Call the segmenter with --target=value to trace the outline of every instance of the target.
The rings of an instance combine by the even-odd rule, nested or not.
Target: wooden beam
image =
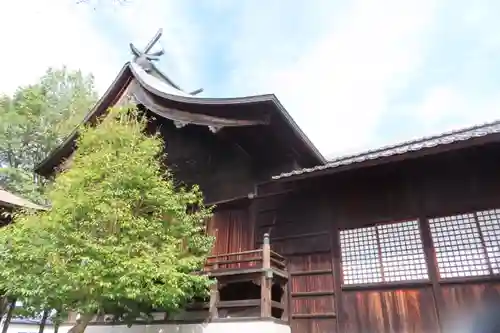
[[[292,318],[301,319],[310,319],[329,318],[336,318],[336,313],[332,312],[328,313],[317,313],[307,314],[309,313],[294,314],[293,313]]]
[[[260,306],[260,299],[248,299],[250,300],[245,300],[225,301],[220,301],[217,305],[218,309],[225,308],[235,308],[252,307],[256,307]]]
[[[310,270],[300,271],[290,272],[290,274],[292,277],[299,276],[307,276],[316,275],[333,274],[333,270],[331,269],[326,269],[322,270]]]
[[[208,202],[204,205],[209,206],[218,206],[230,204],[235,204],[239,202],[243,202],[249,200],[251,200],[250,199],[249,195],[245,195],[243,196],[239,196],[217,201]]]
[[[295,292],[291,293],[292,297],[309,297],[328,296],[333,295],[336,293],[332,290],[328,291],[315,291],[299,292]]]

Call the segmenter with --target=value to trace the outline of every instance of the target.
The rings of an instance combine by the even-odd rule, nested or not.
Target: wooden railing
[[[265,233],[262,247],[260,249],[215,255],[209,257],[205,266],[205,272],[216,279],[216,282],[212,285],[210,295],[210,301],[208,305],[211,318],[219,318],[218,313],[219,309],[232,308],[260,308],[260,316],[266,318],[271,317],[273,308],[283,310],[287,317],[288,297],[288,288],[285,288],[285,294],[280,301],[273,301],[271,293],[273,282],[282,284],[284,287],[288,279],[287,266],[286,258],[271,250],[270,245],[269,235]],[[251,299],[232,301],[221,301],[219,297],[219,291],[221,286],[232,282],[235,278],[256,281],[260,286],[260,299]],[[276,282],[276,278],[280,279]]]
[[[269,246],[266,248],[265,243],[261,249],[252,250],[221,254],[217,255],[209,256],[205,265],[205,271],[221,270],[228,269],[257,268],[273,268],[285,271],[287,266],[286,259],[282,256],[274,251],[271,250]],[[264,240],[269,241],[269,236],[264,234]]]

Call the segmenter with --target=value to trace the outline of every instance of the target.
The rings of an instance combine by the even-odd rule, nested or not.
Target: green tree
[[[34,312],[46,309],[58,309],[60,313],[77,312],[81,314],[80,324],[74,326],[71,332],[83,332],[94,314],[103,313],[112,314],[128,323],[156,309],[174,311],[193,298],[206,295],[209,280],[204,276],[192,273],[201,269],[212,246],[212,239],[204,233],[204,223],[211,214],[211,208],[204,206],[201,192],[197,186],[180,188],[175,186],[171,173],[160,163],[164,143],[158,135],[145,135],[146,121],[133,110],[116,109],[97,127],[83,129],[71,167],[57,176],[49,193],[52,208],[47,211],[17,215],[14,223],[0,230],[0,289],[7,290],[9,294],[23,300],[23,305]]]
[[[38,202],[41,202],[41,182],[34,183],[33,167],[62,142],[64,138],[82,119],[96,101],[97,97],[92,76],[83,74],[79,71],[71,71],[64,67],[60,69],[49,69],[35,84],[19,88],[13,96],[0,96],[0,187]]]

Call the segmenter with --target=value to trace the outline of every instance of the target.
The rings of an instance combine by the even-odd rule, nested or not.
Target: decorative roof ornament
[[[142,52],[130,42],[130,49],[134,56],[134,61],[139,65],[147,72],[151,72],[154,68],[153,61],[158,61],[160,56],[164,55],[164,50],[162,49],[159,51],[153,53],[149,53],[153,47],[159,40],[163,32],[161,27],[155,35],[146,46]]]
[[[154,62],[159,60],[159,58],[166,52],[162,49],[153,53],[149,53],[154,46],[159,40],[163,33],[163,29],[160,28],[154,36],[149,42],[146,46],[142,52],[135,46],[131,43],[129,44],[131,51],[134,56],[133,61],[142,68],[149,74],[155,73],[158,75],[171,86],[180,91],[185,92],[168,77],[157,68],[154,64]],[[202,88],[196,90],[187,94],[194,96],[204,91]]]

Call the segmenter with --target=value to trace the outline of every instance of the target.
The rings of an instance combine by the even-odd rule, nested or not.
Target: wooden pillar
[[[343,332],[345,325],[343,320],[345,319],[342,290],[343,270],[342,272],[341,257],[340,234],[340,228],[336,225],[330,230],[331,234],[330,241],[331,248],[332,266],[334,289],[334,300],[336,319],[336,324],[337,332]],[[328,221],[332,221],[331,219]]]
[[[217,278],[210,287],[210,294],[209,309],[210,319],[214,319],[218,318],[218,308],[217,308],[219,301],[219,284]],[[218,263],[214,263],[212,270],[217,270],[218,268]]]
[[[291,277],[287,266],[287,272],[288,278],[286,282],[285,283],[284,290],[284,294],[282,298],[283,300],[282,304],[284,307],[283,317],[282,319],[288,323],[290,326],[291,316],[291,306],[290,287]]]
[[[261,317],[266,318],[271,317],[271,300],[272,272],[271,268],[270,249],[270,244],[269,235],[267,232],[264,237],[262,249],[262,266],[263,270],[261,280]]]
[[[434,303],[435,312],[439,326],[440,333],[443,332],[443,325],[442,321],[443,317],[441,312],[444,308],[444,301],[442,297],[441,288],[439,282],[439,276],[436,257],[435,248],[433,244],[429,223],[428,218],[424,215],[422,215],[419,220],[421,234],[424,250],[425,258],[427,265],[429,277],[431,281],[432,285],[432,291]]]

